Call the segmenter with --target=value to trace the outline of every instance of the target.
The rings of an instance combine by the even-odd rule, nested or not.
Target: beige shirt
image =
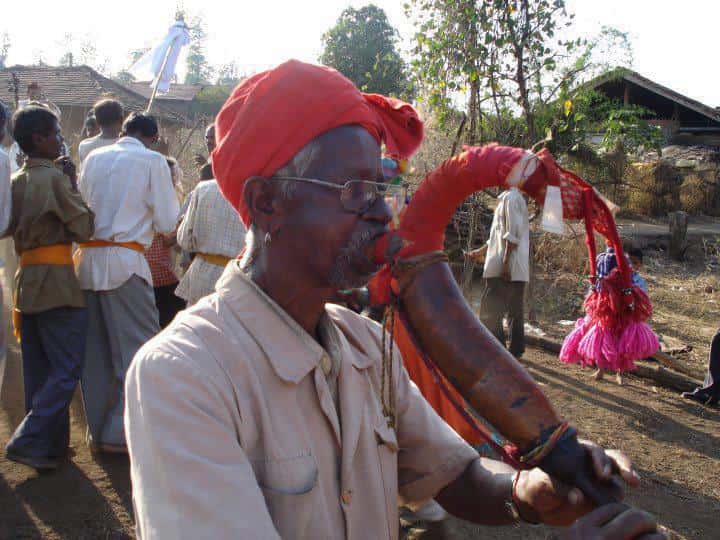
[[[5,234],[13,236],[15,249],[18,254],[38,247],[88,241],[94,231],[94,216],[71,181],[52,160],[28,157],[22,169],[12,177],[12,207],[10,224]],[[72,265],[55,265],[41,264],[20,268],[15,277],[15,307],[22,313],[33,314],[59,307],[85,307],[85,300]]]
[[[381,384],[381,329],[377,324],[339,306],[327,304],[323,325],[334,333],[333,356],[339,357],[337,406],[322,369],[327,367],[327,352],[242,273],[236,260],[228,265],[214,293],[179,315],[168,329],[145,345],[135,356],[126,379],[126,433],[130,453],[134,503],[138,537],[145,540],[214,538],[221,539],[265,539],[288,538],[325,539],[396,539],[398,535],[398,503],[423,503],[460,475],[477,454],[432,409],[409,379],[396,350],[393,377],[398,426],[394,430],[383,415],[379,395]]]

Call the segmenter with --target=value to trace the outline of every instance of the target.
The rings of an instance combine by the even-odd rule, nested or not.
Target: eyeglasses
[[[368,211],[381,196],[393,214],[395,222],[406,202],[407,191],[406,186],[352,179],[347,181],[342,185],[311,178],[291,177],[271,177],[277,180],[286,180],[302,182],[323,186],[340,191],[341,203],[346,211],[358,214],[362,214]]]

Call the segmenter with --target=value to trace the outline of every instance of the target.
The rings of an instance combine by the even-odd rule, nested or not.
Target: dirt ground
[[[606,446],[624,449],[635,458],[644,481],[642,487],[629,496],[632,503],[655,514],[682,538],[716,539],[720,507],[720,412],[680,401],[675,394],[649,386],[639,379],[630,377],[627,386],[619,387],[612,382],[594,382],[580,368],[561,366],[554,357],[538,350],[529,350],[525,363],[562,412],[576,423],[583,435]],[[72,408],[72,457],[59,471],[41,475],[28,468],[0,458],[0,539],[55,539],[84,540],[133,538],[132,504],[127,458],[115,456],[103,458],[91,455],[83,441],[85,427],[81,408],[77,399]],[[553,537],[550,529],[519,527],[504,529],[483,528],[451,519],[440,528],[428,528],[420,523],[404,529],[407,540],[439,538],[463,540],[473,538],[518,539],[543,539]],[[21,368],[16,350],[10,350],[0,400],[0,444],[4,445],[22,416]]]

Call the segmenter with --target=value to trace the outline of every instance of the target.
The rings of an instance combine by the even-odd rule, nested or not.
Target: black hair
[[[632,248],[634,249],[630,249],[628,253],[629,257],[633,257],[637,258],[640,262],[643,262],[643,251],[639,248]]]
[[[97,126],[98,124],[96,117],[93,115],[88,115],[85,120],[84,122],[84,126]]]
[[[142,113],[133,113],[124,121],[122,128],[122,133],[126,135],[139,135],[145,137],[153,137],[158,134],[159,130],[157,120],[152,116]]]
[[[17,111],[13,116],[12,122],[13,128],[13,137],[25,154],[29,154],[34,151],[33,135],[36,134],[48,135],[54,128],[58,121],[56,115],[47,108],[39,106],[27,106]]]
[[[95,104],[93,107],[93,112],[98,124],[102,127],[108,127],[122,122],[124,114],[122,103],[116,100],[107,98],[109,99],[103,99]]]
[[[200,171],[200,180],[203,181],[207,180],[211,180],[214,178],[214,174],[211,163],[205,163],[207,164],[203,165]]]

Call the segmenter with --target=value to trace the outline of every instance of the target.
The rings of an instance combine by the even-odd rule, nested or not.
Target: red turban
[[[353,124],[362,126],[379,142],[385,143],[388,154],[403,158],[413,154],[423,139],[423,125],[413,107],[399,100],[376,94],[363,94],[346,78],[334,69],[291,60],[275,68],[255,75],[238,84],[216,118],[216,134],[217,146],[212,155],[212,165],[220,190],[240,215],[243,222],[249,226],[250,218],[242,198],[244,182],[254,175],[269,177],[288,162],[308,143],[323,133],[337,127]]]

